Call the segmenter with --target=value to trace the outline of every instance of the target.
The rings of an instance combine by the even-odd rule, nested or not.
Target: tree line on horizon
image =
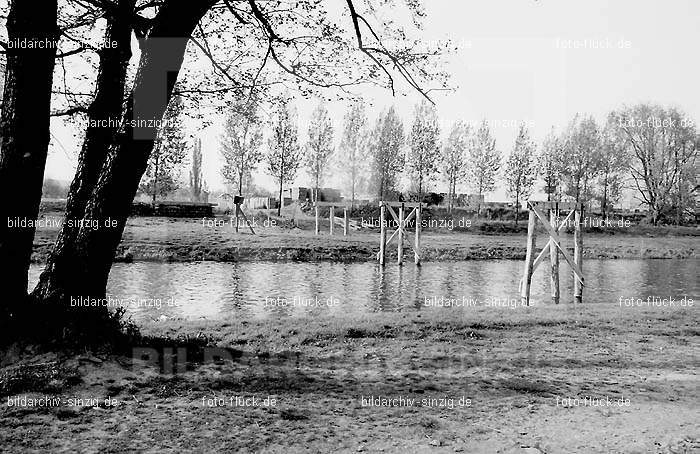
[[[668,222],[682,223],[685,218],[693,217],[697,190],[697,153],[700,141],[695,124],[677,109],[650,104],[638,104],[610,112],[604,124],[600,124],[590,115],[577,115],[558,133],[554,127],[539,145],[534,142],[527,127],[521,124],[514,142],[506,154],[498,148],[487,120],[474,127],[463,121],[455,122],[443,140],[435,106],[424,100],[416,105],[408,133],[393,106],[383,110],[372,124],[367,117],[363,100],[359,99],[348,108],[343,118],[338,148],[334,144],[334,127],[326,106],[322,101],[311,114],[306,141],[299,137],[296,108],[288,97],[275,104],[272,115],[265,121],[260,114],[260,99],[247,99],[230,107],[221,141],[221,151],[225,164],[221,174],[241,195],[252,186],[252,172],[260,163],[277,182],[280,201],[284,185],[293,183],[300,169],[305,168],[312,179],[314,201],[325,178],[334,171],[341,177],[343,186],[353,206],[361,193],[370,194],[381,200],[395,199],[422,200],[438,180],[447,186],[447,210],[452,211],[459,186],[474,190],[480,208],[482,196],[494,191],[500,181],[513,203],[518,207],[540,187],[549,201],[571,201],[598,208],[603,218],[619,203],[625,189],[632,189],[640,203],[648,208],[651,223]],[[402,193],[401,177],[405,173],[410,182]],[[267,146],[263,151],[263,131],[269,127]]]

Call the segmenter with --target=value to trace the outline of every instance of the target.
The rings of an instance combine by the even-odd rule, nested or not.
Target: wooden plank
[[[552,241],[549,241],[550,257],[550,287],[553,304],[559,304],[560,298],[559,275],[559,259],[557,247]],[[560,228],[565,225],[566,221],[559,226],[557,224],[557,212],[553,210],[550,210],[550,224],[557,229],[558,234]]]
[[[330,224],[330,235],[332,236],[334,232],[334,223],[333,221],[335,216],[334,213],[334,206],[331,206],[330,208],[329,219],[331,221]]]
[[[415,208],[419,206],[424,207],[428,205],[424,203],[412,202],[401,202],[385,201],[381,201],[379,202],[380,206],[399,207],[403,206],[407,208]]]
[[[581,270],[567,251],[561,245],[561,240],[557,233],[552,228],[549,222],[538,208],[533,206],[531,212],[535,214],[540,220],[549,234],[552,242],[553,240],[560,251],[577,276],[579,280],[583,283],[583,274]],[[576,213],[580,212],[577,209]]]
[[[533,206],[543,210],[567,211],[572,210],[579,208],[581,204],[577,204],[574,202],[562,202],[540,201],[529,201],[525,204],[527,208]]]
[[[529,214],[528,225],[526,258],[521,287],[521,300],[523,305],[529,306],[531,281],[533,271],[534,257],[534,250],[536,246],[536,216],[534,211],[530,211]]]
[[[575,219],[574,242],[574,260],[580,272],[582,273],[583,245],[581,223],[582,211],[577,209]],[[583,280],[576,280],[574,283],[574,294],[575,302],[580,303],[582,302]]]

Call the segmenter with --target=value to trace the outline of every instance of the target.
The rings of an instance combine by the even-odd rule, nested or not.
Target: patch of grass
[[[543,397],[550,397],[555,395],[555,388],[543,382],[535,381],[531,381],[523,378],[516,377],[500,381],[500,386],[515,391],[520,394],[528,394]]]
[[[80,374],[75,366],[68,366],[54,362],[34,365],[23,364],[19,366],[6,370],[0,376],[0,396],[10,395],[27,392],[58,393],[81,382]]]

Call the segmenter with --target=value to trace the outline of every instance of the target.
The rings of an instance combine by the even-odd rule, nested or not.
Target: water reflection
[[[448,310],[469,310],[469,307],[424,307],[426,298],[484,303],[494,299],[518,301],[518,287],[523,265],[520,261],[494,260],[434,263],[424,263],[421,268],[409,263],[402,267],[390,262],[384,269],[373,263],[275,263],[267,262],[233,263],[200,262],[196,263],[150,263],[116,264],[111,272],[108,287],[109,294],[117,298],[159,298],[163,301],[172,298],[176,306],[129,308],[135,320],[157,319],[162,316],[171,317],[216,319],[228,314],[249,318],[288,317],[303,317],[329,313],[341,317],[345,314],[381,311]],[[649,296],[700,299],[700,285],[698,277],[698,260],[587,260],[585,264],[586,285],[583,302],[618,305],[620,297],[645,299]],[[532,305],[550,304],[549,267],[544,264],[533,275]],[[560,269],[562,303],[572,303],[573,273],[563,264]],[[30,276],[32,285],[37,281],[41,266],[32,266]]]

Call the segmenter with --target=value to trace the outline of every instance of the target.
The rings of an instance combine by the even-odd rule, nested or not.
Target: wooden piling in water
[[[399,210],[399,221],[398,230],[399,228],[398,237],[398,264],[403,266],[404,242],[404,207],[400,205]]]
[[[550,240],[549,245],[551,276],[550,280],[552,300],[554,304],[559,304],[560,298],[559,262],[558,249],[556,243]],[[550,224],[556,231],[558,228],[557,214],[555,210],[550,210],[549,214],[550,218]]]
[[[574,239],[574,261],[578,266],[581,271],[583,268],[582,264],[583,258],[583,242],[581,225],[583,214],[583,206],[581,206],[579,210],[576,211],[575,216]],[[574,280],[574,298],[576,303],[582,303],[583,282],[575,277]]]
[[[330,206],[329,214],[330,224],[330,235],[332,236],[334,232],[335,215],[334,214],[334,206]]]
[[[346,205],[344,208],[344,215],[343,234],[345,236],[347,236],[349,232],[349,221],[348,208]]]
[[[395,237],[398,239],[398,246],[397,251],[399,265],[403,264],[406,241],[408,239],[408,246],[414,250],[415,258],[415,264],[420,266],[421,256],[420,246],[421,240],[421,215],[422,203],[405,202],[380,201],[380,250],[376,257],[382,265],[385,263],[386,249]],[[415,233],[415,243],[411,243],[410,238],[406,238],[409,234],[406,229],[408,225],[415,219],[416,224]],[[387,222],[387,215],[391,215],[391,218],[398,226],[387,240],[387,233],[388,229]],[[398,208],[398,214],[394,211],[394,207]],[[406,208],[410,210],[407,215]]]
[[[533,272],[533,266],[535,257],[536,237],[536,215],[534,211],[530,210],[529,213],[528,224],[526,260],[522,282],[521,289],[521,300],[523,305],[529,305],[531,281]]]
[[[422,206],[419,204],[415,209],[415,237],[414,260],[416,265],[420,265],[421,260],[420,253],[421,222]]]
[[[315,205],[315,234],[318,235],[319,235],[320,231],[319,220],[319,209],[318,205]]]
[[[527,247],[525,269],[520,284],[521,299],[524,305],[529,305],[532,275],[537,267],[543,260],[548,251],[550,256],[550,279],[552,300],[554,304],[558,304],[560,300],[559,265],[559,253],[564,258],[573,271],[575,280],[574,289],[574,295],[576,302],[581,302],[584,279],[582,270],[583,248],[581,229],[581,221],[583,214],[583,208],[582,204],[562,202],[527,201],[529,212]],[[574,258],[567,250],[562,243],[561,232],[572,217],[575,217]],[[533,218],[538,218],[549,235],[548,242],[533,261],[536,238],[535,232],[536,222]],[[558,217],[560,209],[570,211],[563,221],[559,222]],[[545,210],[549,210],[549,218],[548,218]]]
[[[386,228],[385,224],[386,214],[386,207],[383,205],[381,205],[380,210],[380,244],[379,261],[382,266],[385,264],[385,257],[386,253],[385,249],[386,245]]]

